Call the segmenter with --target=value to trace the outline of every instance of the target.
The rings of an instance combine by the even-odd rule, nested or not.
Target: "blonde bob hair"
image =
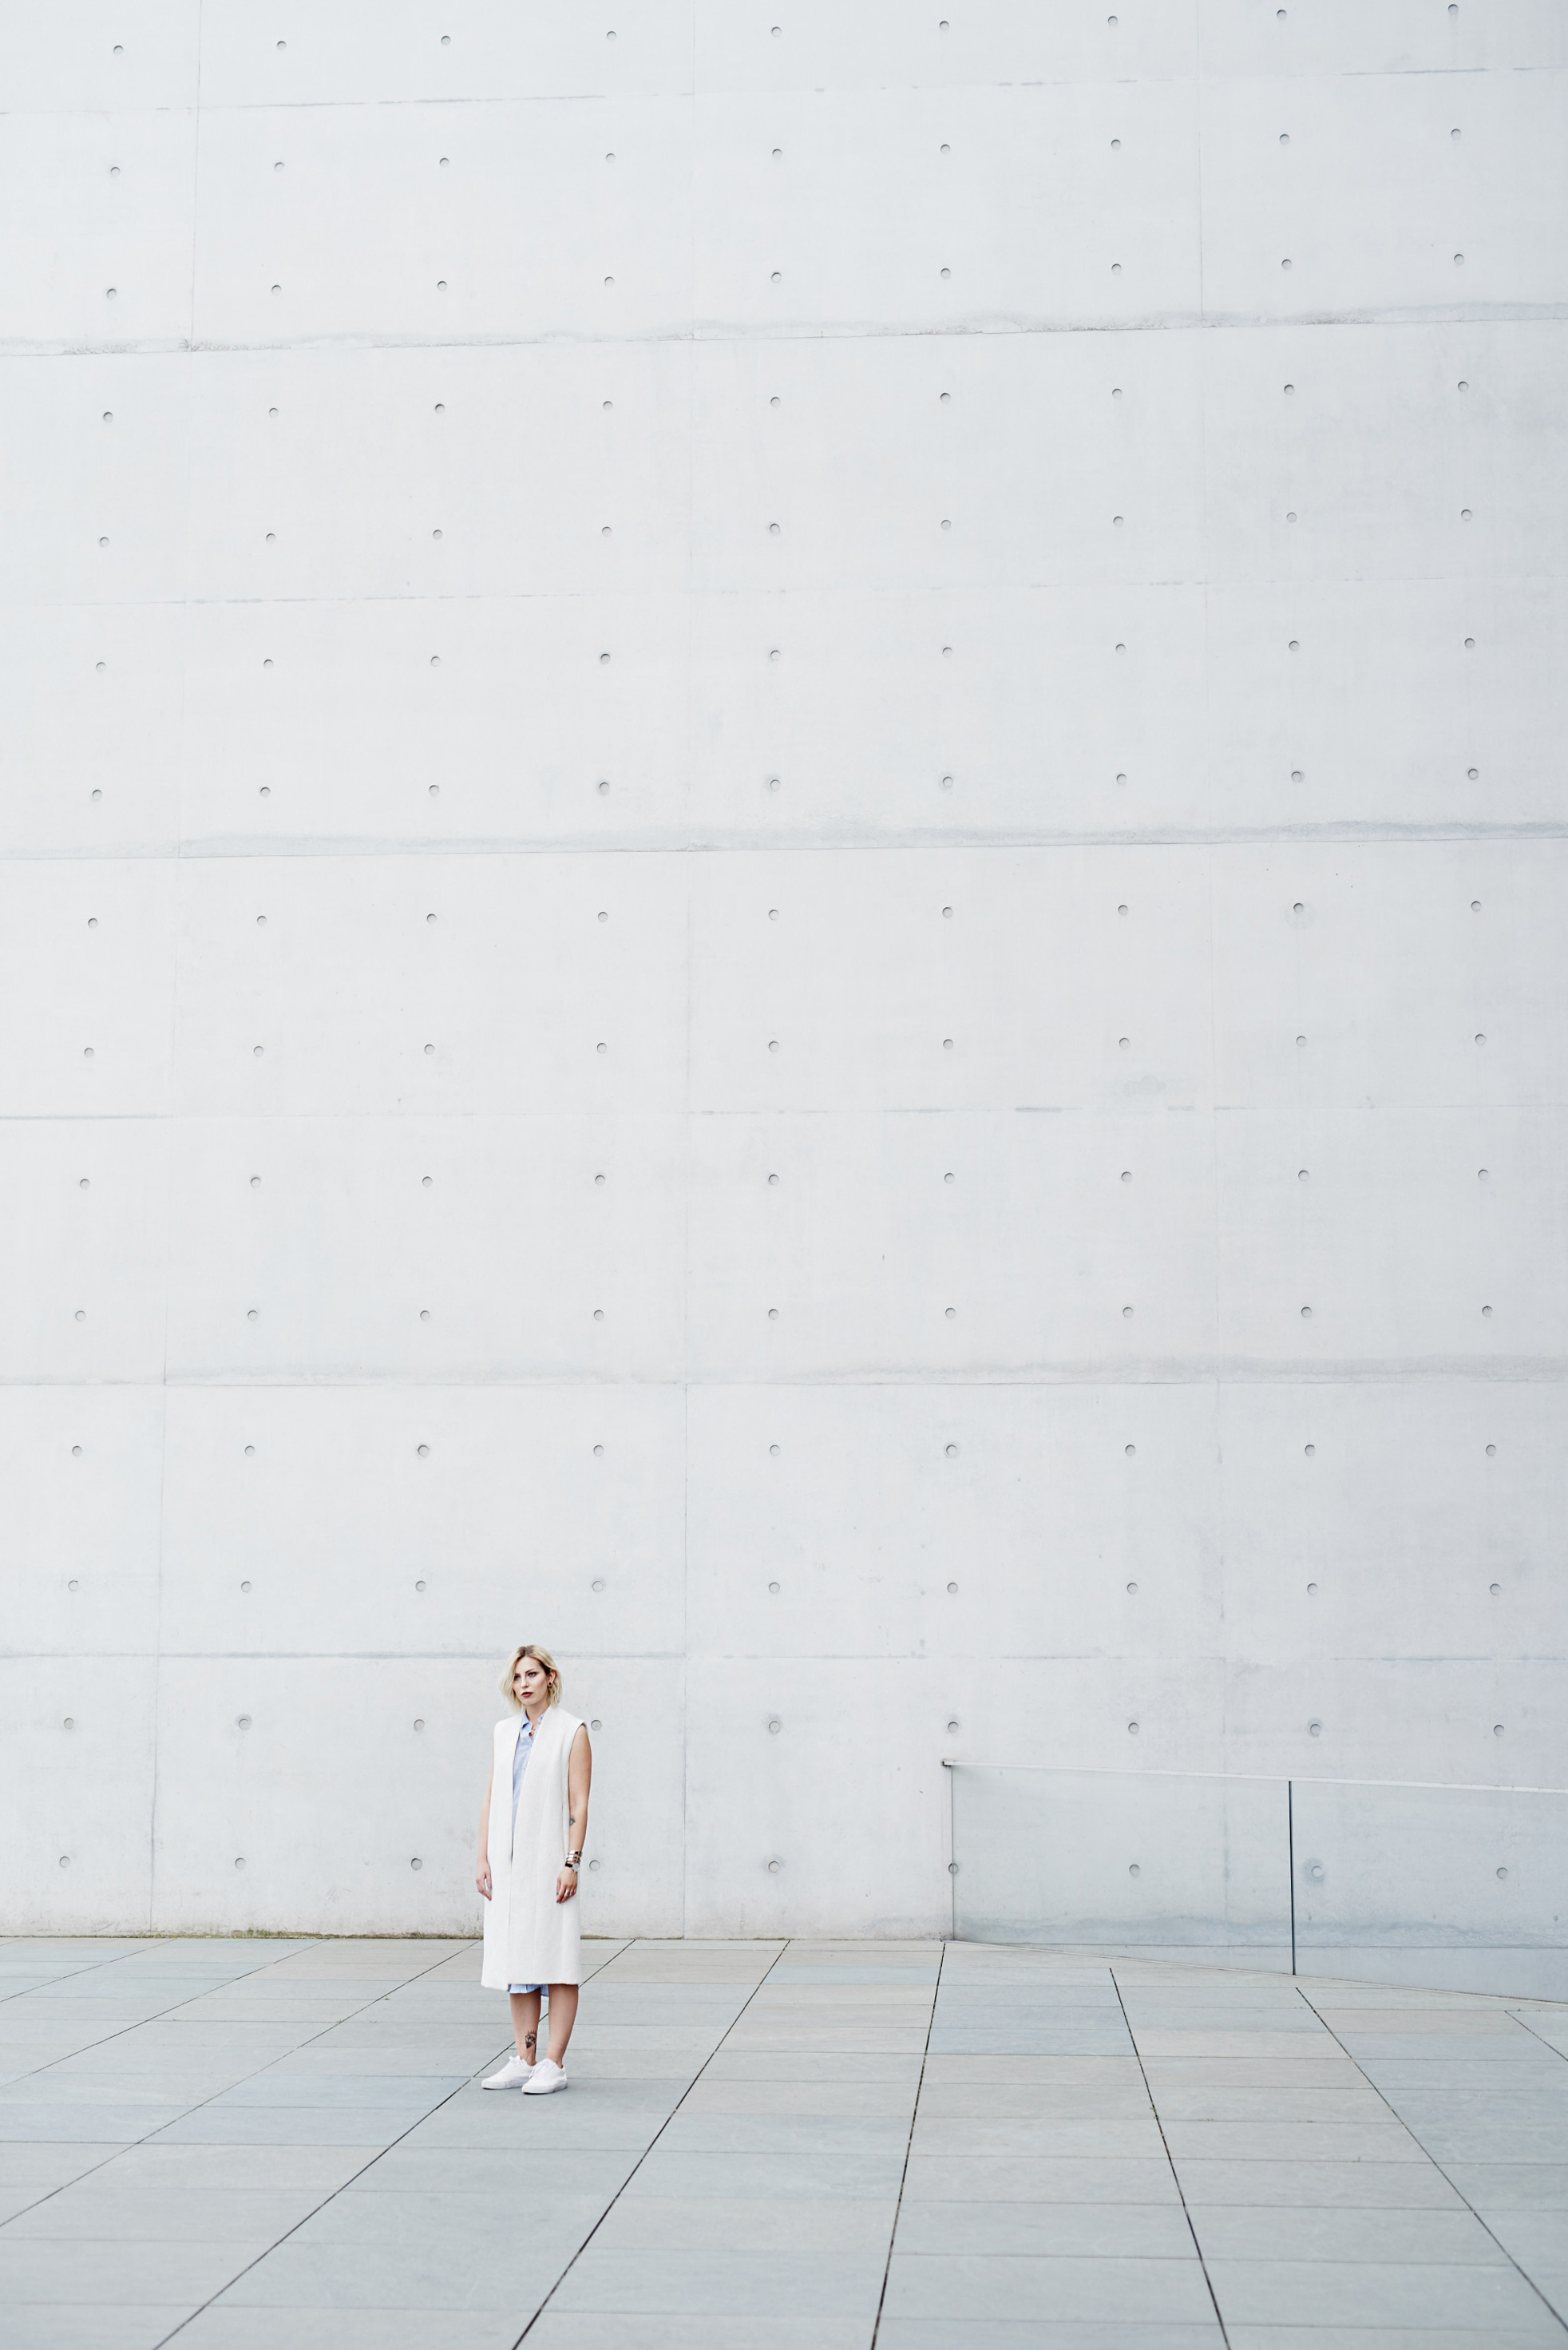
[[[553,1707],[560,1702],[563,1688],[561,1674],[549,1651],[537,1644],[524,1643],[518,1645],[511,1653],[501,1675],[500,1685],[502,1693],[514,1711],[522,1709],[513,1688],[518,1665],[525,1658],[531,1658],[542,1666],[547,1677],[547,1706]]]

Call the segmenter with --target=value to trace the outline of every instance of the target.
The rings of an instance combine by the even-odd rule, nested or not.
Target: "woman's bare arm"
[[[568,1760],[568,1851],[580,1852],[586,1844],[592,1764],[591,1750],[586,1724],[578,1724]],[[570,1899],[578,1888],[577,1872],[564,1866],[557,1877],[557,1902]]]
[[[483,1898],[489,1899],[492,1895],[492,1875],[488,1859],[488,1829],[493,1783],[493,1753],[491,1771],[480,1817],[476,1869],[476,1887]]]

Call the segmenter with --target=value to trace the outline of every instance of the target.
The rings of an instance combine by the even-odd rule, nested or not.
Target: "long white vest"
[[[492,1898],[484,1903],[482,1985],[501,1990],[514,1982],[580,1982],[580,1895],[562,1903],[556,1900],[556,1877],[569,1850],[567,1761],[579,1721],[556,1706],[546,1710],[534,1731],[533,1747],[520,1791],[514,1833],[512,1800],[513,1766],[523,1715],[511,1715],[495,1725],[487,1852],[492,1877]]]

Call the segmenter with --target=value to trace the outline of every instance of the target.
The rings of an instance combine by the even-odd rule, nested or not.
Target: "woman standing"
[[[591,1753],[586,1724],[561,1710],[562,1678],[549,1652],[535,1644],[519,1644],[500,1677],[502,1691],[514,1713],[495,1728],[492,1772],[481,1815],[475,1883],[485,1902],[482,1985],[509,1991],[516,2054],[482,2085],[487,2089],[521,2088],[526,2094],[547,2094],[567,2086],[564,2060],[577,2011],[581,1942],[576,1904],[591,1778]],[[535,2063],[541,1991],[549,1987],[549,2054]],[[509,1792],[510,1800],[495,1801],[497,1789]]]

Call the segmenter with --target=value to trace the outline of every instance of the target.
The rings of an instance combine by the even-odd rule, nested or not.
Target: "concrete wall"
[[[1564,1627],[1564,616],[1568,20],[1551,5],[1067,7],[649,0],[582,9],[142,3],[40,11],[12,29],[3,131],[5,577],[0,1227],[5,1917],[13,1928],[463,1929],[498,1656],[525,1636],[554,1646],[598,1753],[586,1924],[654,1934],[940,1931],[950,1912],[942,1758],[1563,1784],[1568,1756]]]

